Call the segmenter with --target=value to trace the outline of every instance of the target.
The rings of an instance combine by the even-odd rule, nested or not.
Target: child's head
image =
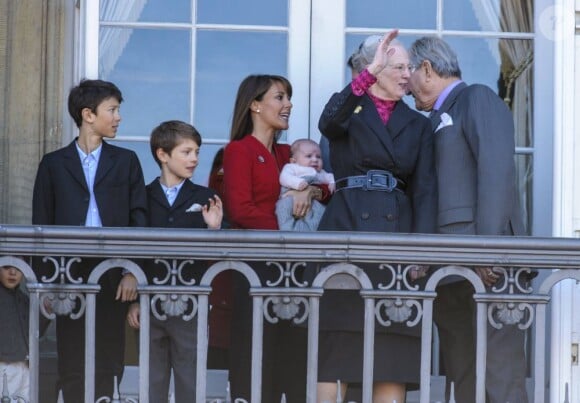
[[[164,173],[169,174],[182,179],[191,178],[198,163],[199,150],[202,143],[201,135],[192,125],[178,120],[165,121],[153,129],[150,138],[150,146],[153,157]]]
[[[119,111],[119,106],[123,99],[122,94],[118,87],[113,83],[101,80],[92,80],[84,79],[75,87],[71,89],[68,99],[68,106],[69,112],[77,127],[81,127],[85,119],[89,119],[98,116],[100,112],[104,113],[108,111],[114,115],[113,121],[117,121],[115,128],[115,133],[120,120]],[[101,105],[106,102],[108,105]]]
[[[22,279],[22,273],[16,268],[12,266],[0,266],[0,282],[5,288],[9,289],[13,289],[18,287]]]
[[[323,165],[320,147],[315,141],[308,139],[300,139],[295,141],[294,141],[291,147],[291,152],[290,161],[299,165],[313,167],[318,172],[322,171]]]

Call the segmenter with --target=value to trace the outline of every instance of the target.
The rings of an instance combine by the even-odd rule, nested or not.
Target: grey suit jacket
[[[510,111],[503,101],[488,87],[477,84],[468,86],[464,83],[459,83],[451,92],[441,107],[431,118],[434,134],[434,142],[438,189],[438,232],[445,233],[484,235],[524,235],[525,231],[516,191],[514,154],[515,148],[513,119]]]

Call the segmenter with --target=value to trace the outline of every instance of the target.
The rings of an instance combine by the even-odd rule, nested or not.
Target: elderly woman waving
[[[330,201],[318,230],[347,231],[367,231],[388,233],[413,232],[431,233],[435,231],[436,203],[432,134],[429,120],[410,108],[401,100],[408,91],[407,85],[412,69],[406,49],[395,38],[397,30],[383,36],[373,35],[365,40],[356,56],[366,68],[341,91],[330,98],[320,118],[319,130],[329,140],[331,161],[336,180],[336,192]],[[343,387],[362,382],[363,346],[363,302],[357,291],[327,290],[321,302],[318,401],[336,401],[336,381],[341,379]],[[377,324],[374,349],[374,377],[373,402],[403,402],[408,389],[417,388],[419,381],[420,357],[420,328],[409,328],[404,325],[384,327]],[[375,286],[388,283],[388,273],[375,267],[364,266],[364,270]]]

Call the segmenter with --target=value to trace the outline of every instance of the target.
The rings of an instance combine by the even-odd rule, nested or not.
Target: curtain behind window
[[[533,147],[533,40],[499,39],[499,47],[495,47],[496,40],[488,40],[491,51],[500,67],[500,84],[502,96],[512,111],[514,120],[516,146]],[[533,32],[533,0],[470,0],[482,30],[494,32]],[[525,220],[530,233],[530,217],[532,209],[531,193],[533,163],[528,157],[519,156],[516,160],[517,177],[519,193],[521,198],[520,203],[524,211]]]
[[[113,70],[118,59],[122,53],[130,38],[133,30],[125,28],[120,29],[112,28],[100,29],[99,50],[99,77],[106,80],[110,72]],[[107,0],[102,0],[100,7],[100,19],[103,21],[114,21],[133,22],[138,20],[148,0],[133,0],[129,1]]]

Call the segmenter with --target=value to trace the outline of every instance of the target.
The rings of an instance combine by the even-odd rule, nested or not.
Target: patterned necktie
[[[172,206],[176,198],[177,194],[177,187],[171,187],[173,188],[168,188],[166,191],[166,195],[169,205]]]

